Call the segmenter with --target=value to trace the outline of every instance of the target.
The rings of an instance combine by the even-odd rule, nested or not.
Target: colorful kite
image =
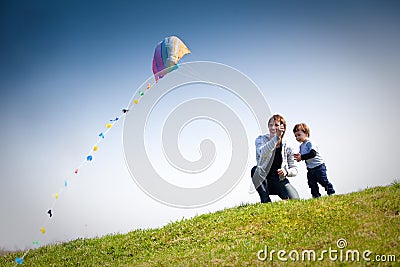
[[[166,37],[166,38],[158,44],[155,50],[153,60],[153,65],[152,69],[155,77],[156,82],[163,77],[168,73],[174,70],[178,67],[177,63],[182,57],[191,52],[187,47],[178,37],[174,36]]]

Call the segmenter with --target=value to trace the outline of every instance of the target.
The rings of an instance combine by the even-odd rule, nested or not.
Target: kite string
[[[178,73],[189,78],[194,78],[198,80],[198,81],[205,82],[209,82],[211,81],[207,79],[199,73],[199,72],[192,68],[190,64],[184,64],[181,73]]]

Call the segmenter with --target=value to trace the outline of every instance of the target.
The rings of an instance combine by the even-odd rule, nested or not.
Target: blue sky
[[[238,69],[254,81],[263,92],[273,113],[282,113],[289,123],[288,141],[298,146],[290,131],[296,122],[305,121],[311,126],[311,139],[318,141],[328,166],[328,174],[338,193],[346,193],[372,186],[389,184],[399,176],[396,170],[399,147],[397,137],[400,128],[398,123],[400,91],[400,7],[398,1],[214,1],[155,1],[138,3],[133,1],[2,1],[0,5],[0,115],[2,126],[0,142],[1,150],[0,206],[3,214],[0,224],[0,248],[26,248],[31,246],[53,200],[51,196],[82,160],[106,123],[126,107],[138,87],[152,75],[151,62],[156,44],[166,36],[178,35],[193,52],[184,58],[185,62],[201,60],[220,62]],[[169,222],[245,202],[258,203],[258,197],[247,193],[248,182],[245,177],[238,187],[218,203],[198,209],[177,209],[160,204],[141,192],[130,176],[124,161],[122,141],[122,123],[115,126],[101,145],[96,158],[65,191],[59,201],[43,243],[129,231],[136,228],[159,227]],[[302,198],[310,198],[304,163],[300,165],[300,174],[291,180]]]

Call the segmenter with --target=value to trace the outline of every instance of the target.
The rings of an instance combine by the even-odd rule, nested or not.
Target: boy
[[[325,189],[328,195],[331,195],[335,193],[333,186],[329,181],[327,177],[325,164],[317,148],[309,139],[310,134],[310,130],[308,126],[304,123],[299,123],[301,124],[296,124],[293,130],[296,140],[301,143],[299,153],[295,154],[294,156],[297,161],[305,160],[307,168],[307,178],[309,187],[310,187],[313,198],[317,198],[321,196],[319,190],[318,183],[322,185]]]

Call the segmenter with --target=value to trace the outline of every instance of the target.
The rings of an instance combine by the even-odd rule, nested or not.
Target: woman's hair
[[[298,123],[300,124],[296,124],[293,129],[293,133],[296,133],[298,131],[303,131],[307,136],[308,138],[310,135],[310,128],[304,123]]]
[[[280,122],[280,124],[284,125],[285,130],[286,132],[286,125],[287,127],[286,121],[283,116],[279,115],[280,114],[276,114],[274,115],[268,120],[268,124],[273,120],[277,122]],[[285,132],[284,132],[282,136],[283,138],[283,136]]]

